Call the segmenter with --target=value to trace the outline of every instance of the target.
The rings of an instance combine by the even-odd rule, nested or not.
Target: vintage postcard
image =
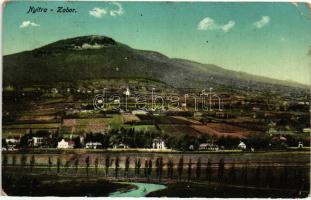
[[[154,2],[130,1],[9,1],[2,2],[2,111],[1,194],[11,196],[113,197],[262,198],[304,198],[310,196],[310,98],[311,76],[311,4],[302,2],[220,2],[160,1]]]

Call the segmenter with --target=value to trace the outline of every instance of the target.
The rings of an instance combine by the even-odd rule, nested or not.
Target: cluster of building
[[[211,143],[203,143],[199,145],[199,150],[202,151],[220,151],[218,150],[223,149],[223,147],[219,147],[217,144]],[[247,147],[245,143],[241,141],[240,142],[237,147],[237,148],[242,150],[246,150]],[[189,150],[194,150],[194,148],[195,147],[191,146],[190,145]]]
[[[48,138],[44,137],[33,137],[28,140],[28,147],[33,148],[48,148]],[[18,149],[18,145],[20,142],[20,138],[16,137],[9,137],[5,139],[6,146],[1,149],[4,150],[8,150],[10,151]],[[209,143],[204,143],[200,144],[198,150],[201,151],[218,151],[224,149],[224,147],[220,147],[212,142],[207,142]],[[75,148],[75,142],[71,139],[63,139],[57,143],[57,149],[71,149]],[[165,142],[162,138],[155,138],[152,142],[150,149],[164,150],[168,149]],[[86,149],[102,149],[103,147],[102,143],[98,142],[87,142],[82,146]],[[122,142],[112,144],[112,149],[128,149],[132,148],[129,145]],[[246,144],[242,140],[237,146],[237,149],[246,150],[247,148]],[[272,141],[287,141],[286,137],[280,136],[280,135],[272,138]],[[194,146],[190,144],[188,150],[195,150]],[[298,148],[303,148],[303,143],[299,141]],[[83,137],[80,137],[80,143],[82,144],[84,139]],[[253,151],[255,149],[249,148]]]
[[[48,148],[47,143],[48,145],[48,138],[44,137],[33,137],[29,139],[28,140],[28,147],[33,148]],[[9,137],[5,139],[4,139],[6,143],[6,147],[3,147],[2,150],[7,150],[11,151],[13,150],[17,150],[18,146],[20,143],[20,137]],[[71,149],[75,148],[75,142],[71,139],[63,139],[57,143],[57,149]],[[153,140],[153,141],[151,149],[158,149],[163,150],[167,149],[167,147],[164,140],[160,138],[157,138]],[[102,143],[98,142],[87,142],[83,145],[85,149],[102,149],[103,147]],[[130,146],[122,142],[118,143],[116,143],[111,146],[115,149],[128,149],[131,147]],[[84,138],[80,136],[80,142],[83,143]]]
[[[4,150],[8,149],[6,150],[15,150],[17,145],[20,143],[20,138],[16,137],[10,137],[5,139],[6,145],[6,149]],[[2,141],[2,145],[3,147],[3,142]],[[1,148],[3,149],[5,148]]]
[[[32,137],[32,138],[28,140],[29,147],[32,148],[36,148],[40,147],[42,148],[46,147],[47,139],[48,138],[42,137]],[[71,149],[75,148],[75,143],[72,139],[66,140],[67,139],[63,139],[57,143],[57,149]],[[20,143],[20,139],[16,137],[10,137],[5,139],[7,145],[6,150],[16,150],[19,143]],[[164,150],[168,149],[164,140],[160,138],[155,138],[152,143],[151,148],[152,149]],[[216,151],[220,150],[219,146],[215,144],[211,143],[203,143],[199,145],[199,150],[202,151]],[[87,142],[84,146],[85,149],[102,149],[103,147],[101,143],[99,142]],[[122,142],[118,143],[113,144],[113,149],[130,149],[130,146]],[[238,146],[239,149],[245,150],[246,146],[244,142],[240,142]],[[194,150],[194,149],[193,145],[189,145],[189,150]],[[83,141],[83,137],[80,138],[81,144]]]
[[[65,141],[67,140],[63,139],[62,140],[58,142],[57,147],[59,149],[73,149],[74,147],[74,142],[71,140]],[[102,148],[102,144],[99,142],[88,142],[85,144],[85,148],[88,149],[100,149]]]

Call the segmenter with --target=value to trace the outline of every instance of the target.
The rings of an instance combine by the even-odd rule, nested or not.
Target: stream
[[[145,197],[148,193],[159,190],[165,189],[166,187],[165,185],[155,184],[143,183],[131,182],[127,182],[127,184],[129,184],[137,186],[137,188],[136,189],[132,189],[128,191],[124,192],[118,192],[120,191],[114,192],[109,194],[109,197]]]

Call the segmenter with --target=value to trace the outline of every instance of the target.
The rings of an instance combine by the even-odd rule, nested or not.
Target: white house
[[[7,144],[16,144],[20,142],[20,140],[15,138],[7,138],[5,139]]]
[[[218,145],[207,143],[202,143],[201,145],[200,143],[199,150],[217,151],[219,150],[219,149]]]
[[[58,143],[57,148],[60,149],[65,149],[69,148],[69,143],[63,139],[59,142]]]
[[[97,149],[102,148],[102,144],[99,142],[89,142],[85,144],[85,148],[90,149]]]
[[[299,140],[298,147],[299,148],[303,148],[303,143],[300,141]]]
[[[238,148],[242,149],[243,150],[247,149],[246,148],[246,144],[243,142],[241,140],[238,146]]]
[[[157,138],[153,140],[152,147],[154,149],[167,149],[166,145],[165,144],[164,140],[160,139],[161,138]]]
[[[41,146],[44,142],[45,139],[42,137],[32,137],[32,139],[30,139],[30,142],[33,147],[37,147]]]
[[[129,146],[123,143],[118,143],[120,144],[114,144],[113,147],[115,149],[128,149],[129,147]]]
[[[6,149],[4,150],[15,150],[15,149],[17,145],[20,141],[20,139],[16,138],[8,137],[10,138],[7,138],[5,139],[6,143]]]
[[[58,93],[58,89],[56,88],[52,88],[51,91],[51,93],[56,94]]]

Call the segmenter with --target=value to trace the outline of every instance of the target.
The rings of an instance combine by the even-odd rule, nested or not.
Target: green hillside
[[[4,56],[3,61],[3,76],[4,86],[9,85],[30,85],[35,83],[46,84],[62,81],[66,81],[89,80],[107,78],[138,78],[158,80],[172,86],[180,88],[202,88],[212,87],[216,89],[225,88],[235,90],[266,91],[277,86],[280,92],[288,90],[291,87],[306,89],[308,86],[256,76],[241,72],[237,72],[229,70],[210,64],[203,64],[187,60],[170,58],[157,52],[139,50],[133,49],[110,38],[103,36],[84,36],[58,41],[34,50]]]

